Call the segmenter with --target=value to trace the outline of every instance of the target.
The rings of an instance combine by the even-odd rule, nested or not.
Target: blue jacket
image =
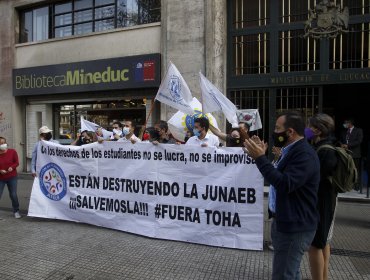
[[[281,232],[297,232],[312,231],[317,229],[318,218],[317,201],[317,196],[320,178],[320,164],[317,154],[309,144],[306,139],[301,139],[292,145],[289,150],[280,161],[276,169],[264,155],[256,159],[257,166],[266,180],[276,188],[276,211],[275,215],[277,230]]]

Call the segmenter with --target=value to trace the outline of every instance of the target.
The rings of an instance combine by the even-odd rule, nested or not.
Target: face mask
[[[315,136],[314,132],[313,131],[311,128],[305,128],[304,133],[307,140],[312,140]]]
[[[121,130],[117,129],[113,129],[113,134],[120,136],[121,136],[122,132]]]
[[[129,134],[130,132],[129,128],[125,127],[124,127],[122,131],[122,134],[125,135]]]
[[[279,133],[273,132],[273,136],[274,146],[279,147],[283,147],[285,145],[288,140],[288,135],[287,137],[286,131],[284,131]]]
[[[0,149],[1,151],[5,151],[7,148],[7,144],[5,143],[0,145]]]
[[[145,141],[149,140],[150,136],[149,133],[144,133],[143,136],[143,141]]]
[[[231,138],[229,141],[228,146],[231,147],[240,147],[241,140],[239,139],[241,138]]]
[[[193,132],[195,136],[199,137],[201,133],[200,132],[198,129],[193,129]]]
[[[346,130],[348,128],[348,124],[346,123],[344,123],[343,126]]]
[[[52,139],[52,135],[49,131],[49,133],[46,133],[44,137],[45,140],[48,141]]]

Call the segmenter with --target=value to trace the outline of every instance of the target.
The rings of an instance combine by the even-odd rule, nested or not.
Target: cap
[[[52,130],[51,130],[46,126],[42,126],[39,130],[39,134],[42,134],[52,132]]]

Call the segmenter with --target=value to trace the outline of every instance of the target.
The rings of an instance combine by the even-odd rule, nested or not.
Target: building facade
[[[199,97],[198,72],[202,71],[221,89],[225,91],[226,50],[225,45],[226,22],[225,17],[226,4],[222,1],[171,1],[149,0],[76,0],[56,1],[0,0],[1,22],[1,52],[0,93],[2,100],[0,107],[1,117],[0,124],[1,134],[7,138],[10,145],[19,151],[22,169],[28,172],[33,147],[38,139],[38,128],[45,124],[53,129],[53,136],[63,144],[70,143],[80,126],[81,116],[109,129],[115,120],[133,119],[139,126],[148,121],[147,126],[160,119],[168,120],[176,111],[158,102],[153,102],[163,75],[170,60],[177,66],[187,82],[194,95]]]
[[[198,71],[202,72],[241,109],[259,108],[264,128],[256,133],[267,140],[273,128],[276,114],[285,109],[300,110],[307,118],[316,112],[325,112],[336,118],[338,133],[342,119],[351,115],[362,128],[368,140],[366,97],[369,91],[370,71],[370,0],[229,0],[205,0],[201,1],[163,0],[0,0],[0,132],[19,153],[22,171],[28,171],[33,147],[38,138],[38,128],[43,125],[52,127],[55,138],[65,144],[70,143],[80,125],[81,116],[110,129],[114,120],[132,119],[142,126],[148,119],[148,126],[160,119],[168,120],[177,110],[153,101],[170,60],[176,65],[187,82],[194,96],[200,97]],[[215,114],[221,128],[228,128],[222,114]],[[348,25],[343,25],[348,12]]]

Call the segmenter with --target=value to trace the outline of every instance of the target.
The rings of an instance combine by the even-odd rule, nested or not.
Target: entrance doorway
[[[370,108],[369,107],[368,98],[369,84],[347,84],[345,85],[331,85],[323,87],[323,101],[322,112],[328,114],[334,118],[336,126],[336,137],[339,137],[344,128],[343,127],[343,123],[345,119],[350,117],[354,119],[355,126],[363,129],[364,137],[362,144],[362,153],[365,157],[367,153],[367,145],[370,139],[370,126],[368,121]]]

